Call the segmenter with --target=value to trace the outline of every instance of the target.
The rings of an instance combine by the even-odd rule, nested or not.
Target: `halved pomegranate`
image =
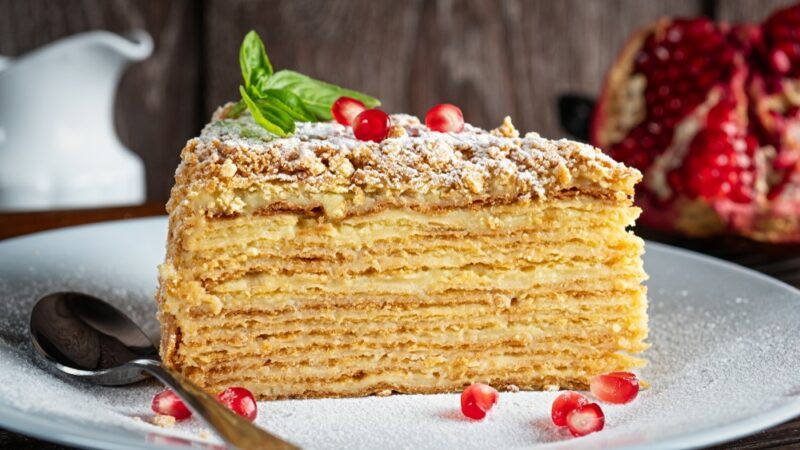
[[[705,18],[689,19],[663,19],[635,33],[610,70],[593,117],[591,141],[615,158],[642,171],[645,179],[637,193],[637,202],[644,207],[642,223],[655,228],[680,231],[695,236],[732,232],[763,240],[800,242],[800,105],[800,9],[798,5],[777,12],[761,26],[717,24]]]

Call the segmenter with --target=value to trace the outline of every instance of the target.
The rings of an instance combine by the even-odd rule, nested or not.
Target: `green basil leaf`
[[[380,100],[356,91],[339,87],[290,70],[281,70],[268,77],[264,85],[265,89],[284,89],[290,91],[301,98],[307,109],[320,120],[331,120],[332,118],[330,110],[334,102],[340,97],[345,96],[354,98],[364,103],[367,108],[372,108],[380,105]]]
[[[263,96],[263,91],[267,89],[266,84],[271,75],[267,73],[266,69],[260,68],[256,68],[252,73],[250,79],[250,85],[246,87],[251,95],[256,94],[259,96]]]
[[[263,92],[265,98],[275,102],[277,106],[285,108],[287,113],[289,113],[296,121],[315,122],[317,118],[307,109],[302,99],[291,91],[284,89],[268,89]]]
[[[240,92],[243,100],[253,117],[255,122],[273,134],[284,137],[294,132],[295,128],[295,123],[291,116],[275,105],[261,99],[253,99],[248,93],[244,86],[240,86]]]
[[[266,104],[272,108],[276,108],[281,110],[297,121],[317,122],[316,118],[305,106],[301,98],[287,90],[277,89],[267,89],[260,92],[254,85],[250,88],[246,90],[250,97],[259,108],[263,110]]]
[[[257,33],[251,30],[245,37],[240,47],[239,60],[240,66],[245,84],[245,87],[249,87],[257,73],[258,68],[267,76],[272,75],[273,69],[267,56],[263,42]]]
[[[228,118],[236,118],[240,116],[247,108],[247,107],[243,101],[240,101],[236,103],[228,110],[227,115]]]
[[[282,109],[271,102],[262,100],[255,100],[255,103],[262,116],[263,116],[272,123],[281,128],[285,135],[291,135],[295,130],[295,122],[289,114]]]

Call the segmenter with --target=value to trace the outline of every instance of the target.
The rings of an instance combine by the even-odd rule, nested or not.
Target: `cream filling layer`
[[[517,268],[513,270],[497,269],[493,267],[476,265],[457,268],[432,269],[417,271],[401,271],[372,274],[357,274],[346,277],[338,277],[322,274],[297,273],[290,275],[267,274],[263,273],[249,274],[241,278],[221,283],[208,291],[212,294],[246,293],[250,296],[262,296],[275,292],[298,293],[313,291],[321,294],[328,293],[338,294],[363,292],[368,293],[425,295],[452,290],[493,290],[522,291],[545,284],[562,284],[584,279],[608,278],[617,280],[619,289],[631,288],[631,282],[638,284],[644,277],[640,258],[631,256],[612,266],[600,263],[544,264]]]
[[[426,213],[402,209],[390,209],[362,216],[349,217],[337,222],[325,221],[321,222],[314,218],[304,218],[295,214],[276,214],[268,216],[248,216],[220,219],[198,218],[199,222],[186,229],[183,238],[184,250],[196,251],[214,248],[230,248],[232,244],[249,245],[257,241],[272,242],[288,241],[304,245],[320,243],[330,246],[342,244],[357,248],[369,247],[379,242],[422,236],[507,234],[519,231],[543,231],[563,229],[565,225],[578,229],[605,226],[620,230],[632,224],[641,211],[634,207],[622,207],[613,203],[585,204],[575,200],[549,204],[543,208],[536,204],[519,204],[490,206],[476,209],[471,208],[450,210],[438,213]]]

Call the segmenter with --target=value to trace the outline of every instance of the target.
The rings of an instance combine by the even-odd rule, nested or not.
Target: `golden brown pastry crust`
[[[631,196],[635,185],[642,177],[638,171],[616,162],[594,147],[569,140],[547,140],[532,132],[521,137],[508,118],[496,130],[488,131],[467,125],[461,133],[431,132],[414,117],[406,115],[392,115],[396,137],[378,143],[355,140],[350,128],[331,122],[298,124],[295,134],[286,138],[270,138],[246,115],[236,119],[225,118],[229,105],[219,109],[200,137],[190,140],[181,153],[182,163],[176,174],[176,184],[167,207],[170,214],[180,208],[192,210],[178,214],[231,215],[254,211],[316,209],[330,217],[367,213],[386,206],[417,207],[460,207],[478,202],[509,202],[521,198],[548,198],[572,190],[593,195]]]

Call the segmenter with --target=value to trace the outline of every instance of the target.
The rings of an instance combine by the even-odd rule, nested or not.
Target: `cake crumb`
[[[513,384],[510,384],[506,386],[506,391],[509,392],[515,393],[520,391],[520,388],[517,386]]]
[[[384,397],[391,396],[392,394],[392,390],[388,389],[384,390],[383,390],[375,394],[376,396],[380,397]]]
[[[176,425],[176,420],[174,417],[166,415],[157,415],[152,419],[152,423],[162,428],[172,428]]]
[[[223,177],[227,178],[231,178],[235,175],[237,171],[237,167],[231,160],[226,158],[220,169],[220,173]]]
[[[482,176],[476,171],[469,171],[464,173],[463,178],[463,183],[472,193],[479,194],[484,191],[484,185]]]
[[[212,436],[212,434],[207,430],[203,429],[198,432],[198,434],[199,438],[205,440],[210,440]]]
[[[387,138],[402,138],[407,136],[408,134],[405,128],[401,126],[396,125],[392,125],[389,129]]]
[[[494,135],[509,138],[515,138],[519,137],[519,132],[514,126],[510,117],[511,116],[506,116],[500,126],[490,132]]]
[[[543,390],[551,392],[558,391],[560,390],[560,386],[556,384],[547,384],[549,385],[545,385]]]

